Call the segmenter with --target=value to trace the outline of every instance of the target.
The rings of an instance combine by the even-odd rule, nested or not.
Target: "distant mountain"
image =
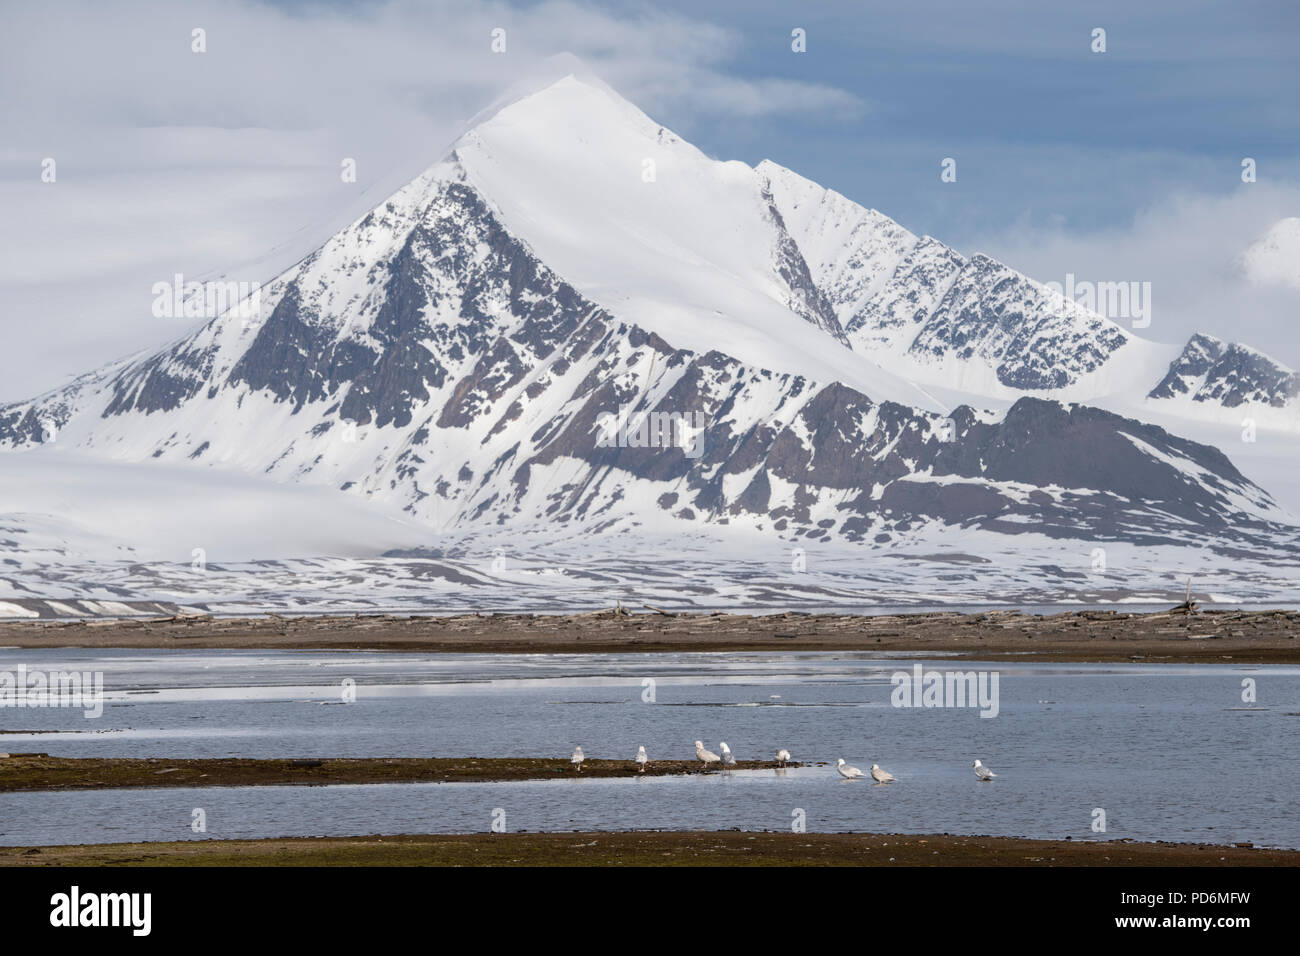
[[[432,532],[550,526],[601,532],[740,526],[791,540],[895,543],[945,528],[1135,543],[1276,549],[1293,547],[1296,531],[1267,493],[1242,476],[1223,453],[1111,411],[1056,400],[1131,391],[1136,400],[1189,394],[1202,403],[1294,402],[1295,386],[1246,349],[1201,337],[1169,366],[1170,353],[985,256],[964,257],[775,165],[712,161],[595,80],[570,75],[485,117],[437,164],[262,289],[259,319],[228,312],[152,356],[104,370],[37,399],[0,408],[0,446],[14,451],[53,441],[92,455],[126,461],[188,463],[264,474],[277,481],[319,484],[400,508]],[[925,388],[938,384],[970,399],[948,411]],[[989,396],[1013,400],[1005,413],[976,410]]]
[[[1150,399],[1174,399],[1185,396],[1194,402],[1212,403],[1227,408],[1236,408],[1247,405],[1285,408],[1294,405],[1300,395],[1300,375],[1259,352],[1239,344],[1227,344],[1211,336],[1196,333],[1189,341],[1177,359],[1172,363],[1165,377],[1149,394]]]

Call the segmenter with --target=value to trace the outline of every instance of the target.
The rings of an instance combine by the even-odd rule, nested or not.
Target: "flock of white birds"
[[[847,764],[843,758],[838,758],[837,763],[837,769],[841,776],[850,780],[861,778],[867,775],[860,769]],[[877,764],[872,764],[869,773],[873,780],[881,784],[893,782],[895,779],[894,775],[883,769]],[[982,782],[987,782],[998,776],[982,763],[980,759],[976,759],[973,764],[973,771],[976,777]]]
[[[715,764],[734,766],[737,762],[726,741],[720,742],[720,754],[707,750],[700,739],[694,742],[696,756],[707,768]],[[844,779],[853,780],[868,776],[861,769],[847,764],[843,758],[837,758],[837,771]],[[881,784],[895,782],[894,775],[873,763],[868,771],[871,778]],[[972,767],[975,777],[982,782],[989,782],[997,775],[977,758]],[[649,762],[645,746],[641,744],[634,759],[639,773],[643,773]],[[577,771],[581,772],[585,756],[581,746],[576,746],[570,760]],[[790,752],[782,747],[775,756],[778,767],[785,767],[791,760]]]

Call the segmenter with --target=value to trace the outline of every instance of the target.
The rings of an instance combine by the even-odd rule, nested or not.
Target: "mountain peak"
[[[592,97],[599,96],[612,103],[619,104],[630,114],[644,115],[625,97],[607,83],[582,59],[570,53],[561,53],[548,58],[524,76],[514,82],[488,106],[470,119],[464,128],[468,132],[490,123],[501,114],[525,103],[528,109],[551,111],[580,108],[593,102]]]
[[[655,139],[663,128],[617,91],[588,70],[576,70],[549,77],[544,83],[518,84],[511,93],[472,120],[467,136],[493,130],[503,132],[518,143],[522,136],[543,141],[575,133],[585,138],[589,145],[598,147],[602,140],[616,138],[621,130],[645,138]],[[606,136],[601,136],[602,126],[607,127]]]
[[[706,353],[726,342],[729,355],[760,368],[790,372],[817,381],[838,380],[878,398],[928,407],[928,396],[847,350],[806,279],[807,270],[764,188],[763,176],[743,162],[711,159],[589,73],[568,71],[497,110],[458,140],[454,153],[470,184],[488,202],[505,227],[591,302],[681,348]]]

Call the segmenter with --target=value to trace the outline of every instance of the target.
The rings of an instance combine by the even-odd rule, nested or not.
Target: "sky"
[[[1151,339],[1174,343],[1199,330],[1246,342],[1300,368],[1300,292],[1247,286],[1233,273],[1235,255],[1282,217],[1300,214],[1300,3],[1195,0],[1073,4],[963,0],[760,2],[416,0],[173,3],[150,0],[52,3],[0,5],[0,400],[26,398],[106,362],[181,338],[194,324],[152,314],[152,285],[173,276],[268,279],[440,157],[472,117],[559,52],[573,53],[643,110],[714,157],[755,163],[767,157],[964,252],[985,252],[1042,281],[1148,281],[1152,283]],[[957,181],[940,181],[944,158],[956,159]],[[1240,179],[1245,156],[1256,160],[1257,182]],[[341,182],[340,162],[356,162],[356,183]],[[506,52],[490,49],[496,29],[505,30]],[[1097,28],[1105,30],[1106,52],[1093,51]],[[205,52],[193,52],[195,29],[204,30]],[[792,50],[795,29],[804,31],[806,50]],[[51,158],[55,181],[41,181]]]

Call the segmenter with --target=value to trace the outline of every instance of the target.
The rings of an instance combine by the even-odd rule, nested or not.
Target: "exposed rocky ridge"
[[[1170,399],[1185,396],[1196,402],[1212,402],[1227,408],[1236,408],[1246,404],[1283,408],[1293,403],[1300,394],[1300,375],[1259,352],[1237,343],[1228,344],[1212,336],[1196,333],[1189,341],[1161,381],[1148,395],[1153,399]]]
[[[1043,392],[1072,386],[1099,369],[1133,338],[1115,324],[985,255],[966,257],[929,236],[918,237],[875,210],[866,209],[766,160],[759,167],[769,182],[774,205],[793,226],[790,232],[812,264],[812,278],[825,292],[853,348],[869,355],[891,354],[912,360],[919,373],[957,363],[983,367],[1000,386],[1022,392]],[[963,376],[967,383],[981,379],[977,372]]]
[[[926,384],[950,387],[973,396],[1005,397],[1023,394],[1058,397],[1061,392],[1090,402],[1118,396],[1164,398],[1180,393],[1171,377],[1186,374],[1173,368],[1159,383],[1152,383],[1168,361],[1162,347],[1146,341],[1122,326],[983,254],[967,257],[929,236],[916,236],[876,210],[866,208],[766,160],[759,165],[773,203],[808,262],[812,278],[836,314],[849,346]],[[1300,409],[1288,369],[1262,354],[1235,344],[1208,381],[1195,387],[1196,401],[1205,407],[1232,408],[1254,401],[1275,408]],[[1285,220],[1277,226],[1268,246],[1276,260],[1290,264],[1286,258],[1296,221]],[[1183,355],[1173,363],[1194,361],[1194,356]]]

